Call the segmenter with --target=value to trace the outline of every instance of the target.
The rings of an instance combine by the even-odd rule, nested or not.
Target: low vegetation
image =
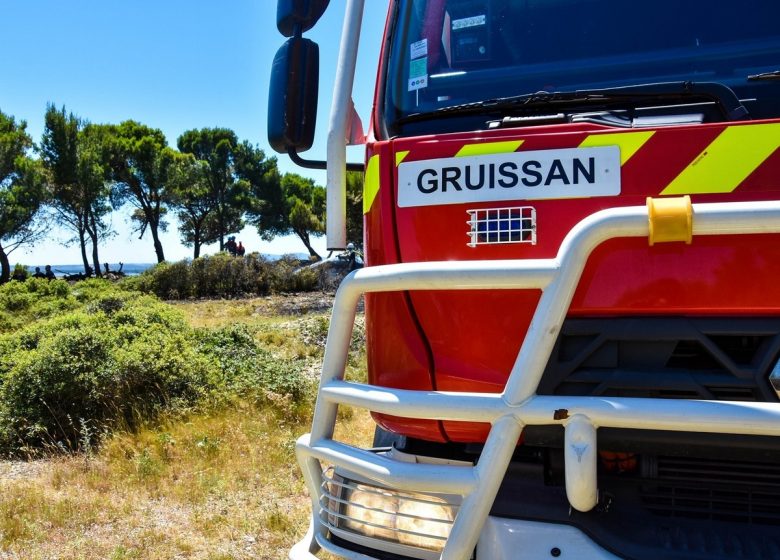
[[[311,291],[317,288],[319,281],[317,273],[310,269],[304,268],[298,259],[287,257],[274,261],[269,261],[259,254],[254,253],[243,258],[234,258],[224,252],[212,256],[202,257],[194,260],[159,264],[137,277],[128,278],[127,288],[154,294],[163,299],[172,300],[199,298],[232,298],[262,295],[267,295],[273,293]]]
[[[32,279],[23,283],[13,282],[0,287],[0,300],[8,331],[0,339],[0,451],[17,452],[54,446],[70,450],[78,449],[81,441],[94,439],[97,434],[119,428],[132,430],[163,413],[185,411],[198,406],[217,406],[234,398],[263,398],[266,394],[289,395],[296,403],[304,403],[311,392],[312,376],[306,376],[307,364],[298,356],[282,359],[261,347],[248,325],[228,325],[210,329],[191,328],[180,311],[154,297],[122,289],[99,280],[73,284]]]
[[[0,435],[6,456],[44,457],[32,462],[0,461],[0,558],[115,559],[137,558],[274,559],[285,557],[287,549],[306,529],[310,504],[294,457],[294,440],[308,429],[318,368],[327,331],[329,294],[278,295],[236,300],[191,300],[173,304],[98,279],[69,285],[32,279],[0,286]],[[370,442],[373,426],[369,419],[347,410],[342,413],[347,440]],[[358,324],[350,367],[357,372],[363,369],[362,330]]]

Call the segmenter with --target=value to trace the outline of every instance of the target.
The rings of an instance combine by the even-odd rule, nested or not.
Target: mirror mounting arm
[[[323,160],[308,160],[301,157],[294,148],[288,148],[287,152],[292,161],[297,165],[304,168],[324,170],[327,169],[327,162]],[[346,162],[346,170],[354,172],[364,172],[365,168],[364,164],[358,163],[352,163]]]

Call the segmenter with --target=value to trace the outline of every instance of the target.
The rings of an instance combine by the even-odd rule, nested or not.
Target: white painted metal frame
[[[364,4],[364,0],[347,0],[336,72],[327,142],[326,199],[327,218],[326,223],[326,243],[329,250],[345,249],[346,245],[346,149],[349,133],[349,126],[354,110],[351,95],[354,79]]]
[[[581,221],[565,238],[556,258],[536,260],[414,263],[371,267],[353,272],[342,283],[336,295],[311,433],[298,439],[296,451],[312,501],[312,521],[308,534],[290,551],[291,560],[312,560],[320,547],[350,559],[370,558],[330,544],[319,513],[323,462],[340,467],[385,486],[406,491],[458,494],[465,496],[441,559],[466,560],[474,549],[524,425],[564,425],[566,494],[572,506],[585,512],[596,504],[596,432],[601,427],[780,436],[780,403],[761,403],[631,398],[539,396],[535,393],[588,257],[599,244],[610,238],[649,236],[647,207],[627,207],[600,211]],[[408,391],[348,382],[343,379],[358,300],[363,293],[406,290],[472,290],[541,289],[543,294],[502,394]],[[400,417],[492,423],[491,429],[480,458],[474,467],[405,463],[332,440],[338,404],[346,404]],[[693,204],[693,236],[780,233],[780,201],[741,203]]]

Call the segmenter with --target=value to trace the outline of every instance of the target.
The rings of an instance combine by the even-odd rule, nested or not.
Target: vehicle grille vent
[[[525,243],[536,244],[536,210],[532,207],[513,207],[509,208],[475,209],[467,210],[468,218],[467,222],[468,229],[467,234],[469,239],[467,245],[472,248],[480,245],[518,243]]]
[[[569,319],[565,322],[539,388],[539,394],[583,396],[607,396],[776,402],[778,398],[769,381],[769,373],[780,355],[780,319],[724,319],[654,318]]]
[[[654,514],[666,517],[711,520],[766,525],[780,525],[780,465],[673,457],[658,457],[658,477],[640,486],[640,494],[645,507]]]

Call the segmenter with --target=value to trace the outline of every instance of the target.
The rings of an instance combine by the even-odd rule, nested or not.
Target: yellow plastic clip
[[[680,197],[668,198],[647,198],[649,229],[649,245],[651,246],[657,243],[682,241],[689,245],[692,240],[692,225],[693,215],[690,195]]]

